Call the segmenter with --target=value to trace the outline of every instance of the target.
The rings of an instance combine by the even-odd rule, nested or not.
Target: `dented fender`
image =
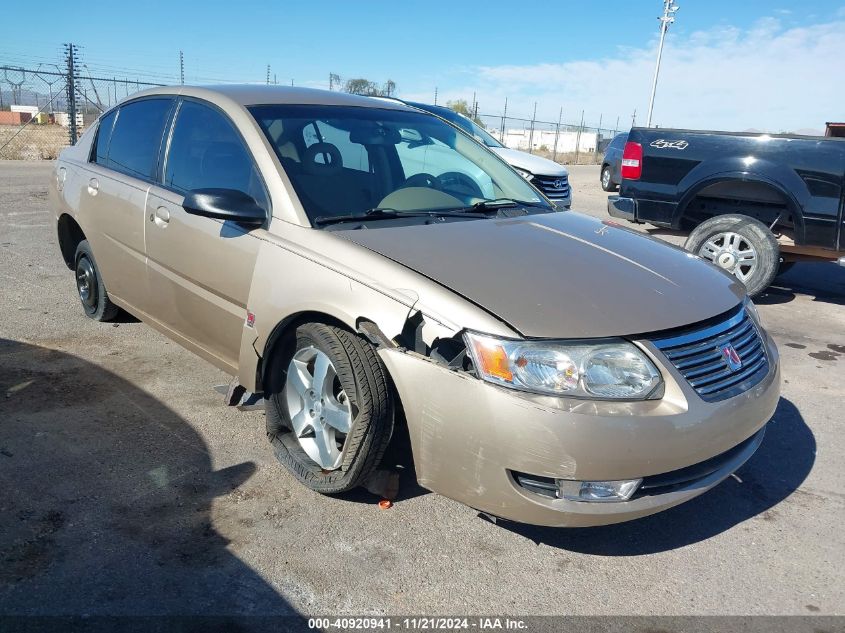
[[[384,257],[326,232],[274,220],[268,232],[263,236],[250,289],[247,307],[248,317],[243,326],[239,359],[239,381],[249,391],[261,390],[255,376],[271,335],[279,325],[304,313],[314,313],[340,322],[355,332],[363,321],[372,322],[389,341],[399,338],[415,314],[423,316],[420,333],[429,347],[436,339],[454,336],[467,327],[505,336],[513,336],[515,332],[500,321],[468,302],[464,302],[452,292],[408,269],[393,263],[386,265]],[[378,278],[370,276],[366,271],[378,271]],[[254,315],[254,322],[249,323],[249,314]]]

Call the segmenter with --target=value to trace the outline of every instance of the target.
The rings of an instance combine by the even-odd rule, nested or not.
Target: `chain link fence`
[[[70,48],[65,66],[57,64],[40,64],[35,69],[0,64],[0,159],[55,159],[62,148],[74,143],[99,114],[123,99],[145,88],[162,85],[123,77],[91,77],[84,65],[79,66],[74,50]],[[528,152],[565,164],[596,164],[601,162],[606,147],[619,130],[607,127],[585,125],[582,112],[580,123],[553,122],[509,116],[506,109],[502,115],[478,114],[474,117],[491,135],[508,147]]]
[[[475,119],[495,138],[507,147],[524,151],[564,164],[600,164],[606,147],[619,131],[618,124],[613,128],[601,126],[601,120],[596,127],[585,125],[582,114],[580,123],[553,122],[502,115],[492,115],[478,114]]]
[[[43,64],[36,68],[28,68],[0,65],[0,159],[32,160],[56,158],[61,149],[73,143],[96,118],[99,114],[129,95],[157,84],[124,78],[94,77],[81,73],[69,63],[68,69],[56,64]]]

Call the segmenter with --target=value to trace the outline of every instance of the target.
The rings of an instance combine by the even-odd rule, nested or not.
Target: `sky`
[[[658,41],[662,0],[631,0],[519,2],[461,0],[413,2],[311,0],[305,3],[207,0],[201,3],[148,2],[85,2],[70,11],[67,2],[12,3],[2,11],[5,26],[0,44],[0,64],[30,67],[60,61],[62,42],[77,43],[91,75],[179,83],[179,50],[184,52],[186,83],[265,82],[268,63],[272,80],[327,89],[329,73],[397,83],[399,97],[428,102],[461,99],[477,99],[481,114],[500,115],[507,97],[509,114],[529,118],[537,101],[537,119],[555,121],[562,107],[564,122],[578,122],[583,109],[586,125],[630,126],[635,109],[637,123],[644,124]],[[676,0],[680,8],[666,38],[653,121],[663,127],[772,131],[823,130],[825,121],[845,119],[845,0],[816,0],[812,3],[789,0]]]

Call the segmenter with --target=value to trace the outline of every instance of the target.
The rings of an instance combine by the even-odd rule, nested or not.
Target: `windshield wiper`
[[[551,210],[547,205],[540,202],[522,201],[509,198],[496,198],[498,199],[483,200],[466,207],[465,210],[470,212],[475,211],[482,211],[497,210],[506,208],[523,207],[533,207]]]
[[[463,210],[423,210],[401,211],[390,208],[374,208],[361,213],[332,216],[319,216],[313,219],[313,225],[320,226],[338,223],[355,222],[406,217],[474,217],[483,218],[488,217],[480,213],[468,213]]]

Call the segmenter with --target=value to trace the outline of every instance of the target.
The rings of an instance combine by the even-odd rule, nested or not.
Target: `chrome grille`
[[[703,400],[712,402],[727,399],[745,391],[757,384],[767,375],[769,367],[768,358],[760,333],[744,307],[740,308],[719,324],[705,326],[669,337],[651,339],[656,347],[661,350],[695,390]],[[740,367],[732,368],[728,359],[729,351],[723,351],[727,345],[732,346],[741,361]]]
[[[570,196],[570,187],[567,175],[559,176],[543,176],[535,175],[530,181],[547,196],[550,200],[559,200],[564,199]]]

